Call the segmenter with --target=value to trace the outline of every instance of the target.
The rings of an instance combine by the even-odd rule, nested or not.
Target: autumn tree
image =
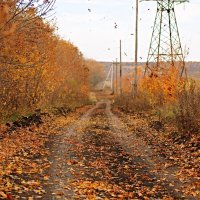
[[[56,63],[55,80],[54,84],[55,83],[57,88],[53,93],[53,102],[59,101],[60,102],[66,101],[70,102],[75,101],[78,99],[87,97],[88,89],[88,69],[86,65],[85,66],[85,61],[81,52],[72,43],[65,41],[61,39],[58,39],[58,42],[56,48]]]
[[[47,17],[49,13],[53,10],[53,6],[55,2],[55,0],[5,0],[1,0],[0,3],[0,40],[4,37],[13,33],[16,28],[20,29],[21,28],[25,26],[28,26],[36,20],[37,20],[37,17],[41,17],[43,18]],[[30,13],[34,13],[34,15],[30,15]]]
[[[55,28],[35,12],[27,10],[25,15],[18,16],[22,21],[27,17],[34,20],[26,26],[21,26],[17,24],[15,31],[11,34],[1,38],[0,53],[0,85],[2,89],[0,92],[0,110],[2,116],[14,113],[25,113],[30,112],[39,107],[60,106],[65,104],[69,104],[74,101],[76,103],[85,99],[87,99],[89,87],[88,82],[88,69],[85,63],[85,59],[79,49],[72,44],[59,38],[54,32]]]

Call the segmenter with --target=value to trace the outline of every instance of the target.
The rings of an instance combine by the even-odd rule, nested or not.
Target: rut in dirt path
[[[114,199],[171,199],[188,199],[182,194],[181,190],[174,187],[174,180],[168,179],[168,176],[162,176],[162,171],[158,172],[152,169],[154,160],[151,160],[152,153],[149,148],[135,143],[128,142],[128,132],[117,117],[112,114],[109,101],[102,101],[93,108],[76,123],[67,129],[65,133],[54,139],[52,146],[53,152],[51,156],[52,164],[49,172],[51,177],[50,181],[51,183],[48,187],[48,193],[43,199]],[[138,152],[132,151],[132,147],[136,148]],[[147,151],[146,155],[143,151]]]
[[[112,127],[113,132],[115,132],[115,137],[117,140],[129,154],[133,157],[137,155],[146,165],[148,169],[149,172],[153,172],[160,183],[160,185],[165,185],[166,189],[172,194],[172,198],[185,199],[195,200],[196,198],[187,194],[187,188],[192,184],[191,180],[186,181],[188,182],[183,182],[178,179],[176,175],[178,173],[179,169],[176,167],[169,167],[171,168],[166,167],[165,163],[166,163],[164,158],[160,156],[157,152],[154,151],[152,147],[147,144],[142,137],[138,137],[136,132],[129,132],[128,127],[125,122],[124,124],[116,115],[114,115],[111,111],[111,105],[110,101],[106,101],[107,106],[106,107],[106,113],[110,122],[110,124]]]
[[[67,164],[67,160],[68,160],[72,157],[74,157],[74,152],[69,151],[73,146],[70,141],[74,139],[75,137],[77,141],[80,136],[77,134],[76,129],[80,127],[84,127],[86,125],[90,118],[91,113],[99,106],[98,102],[97,105],[90,109],[75,123],[68,127],[66,127],[62,128],[62,134],[53,136],[50,141],[47,145],[50,152],[49,159],[51,164],[49,169],[47,173],[48,173],[50,178],[48,184],[45,185],[46,193],[46,195],[41,199],[48,200],[60,199],[61,197],[64,199],[73,199],[73,191],[68,189],[67,185],[67,181],[72,179],[73,178],[72,174],[70,170],[70,166]]]

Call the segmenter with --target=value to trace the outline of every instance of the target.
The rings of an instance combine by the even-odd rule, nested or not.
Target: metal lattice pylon
[[[168,70],[170,66],[176,67],[178,70],[181,77],[185,73],[186,75],[185,65],[182,47],[181,45],[177,22],[174,7],[176,3],[180,3],[187,2],[187,0],[150,0],[153,1],[157,1],[157,11],[153,29],[153,31],[149,50],[148,57],[145,72],[145,74],[149,74],[156,73],[160,74],[164,73]]]

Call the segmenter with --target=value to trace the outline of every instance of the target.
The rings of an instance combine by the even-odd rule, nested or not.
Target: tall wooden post
[[[122,95],[122,43],[120,39],[120,75],[119,73],[120,79],[119,91],[119,95]]]
[[[134,87],[133,85],[134,89],[134,94],[132,95],[136,96],[137,95],[138,85],[138,14],[139,8],[138,10],[139,4],[138,0],[136,0],[136,13],[135,28],[135,74]]]
[[[115,80],[116,84],[115,82],[116,86],[115,89],[116,87],[116,94],[118,94],[118,61],[116,57],[116,62],[115,65],[116,63],[115,68]]]
[[[115,92],[115,91],[114,84],[115,86],[114,77],[114,72],[115,74],[114,69],[114,61],[112,64],[112,72],[111,76],[112,86],[112,94],[116,93]]]

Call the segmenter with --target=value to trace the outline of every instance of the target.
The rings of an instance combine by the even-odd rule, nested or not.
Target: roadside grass
[[[194,134],[200,134],[200,108],[199,104],[200,100],[200,88],[194,81],[190,81],[183,90],[177,92],[175,100],[171,102],[163,101],[162,96],[160,100],[156,95],[154,100],[149,94],[139,91],[137,96],[133,97],[132,95],[124,94],[121,96],[116,97],[114,102],[114,106],[119,109],[125,113],[133,113],[131,114],[140,113],[148,113],[156,118],[156,120],[162,123],[170,124],[177,128],[179,134],[185,134],[189,135]]]

